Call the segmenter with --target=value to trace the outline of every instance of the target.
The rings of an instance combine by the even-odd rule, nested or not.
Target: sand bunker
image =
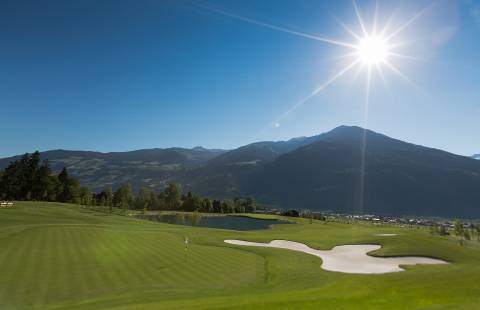
[[[376,234],[375,236],[395,236],[398,234],[392,233],[384,233],[380,234]]]
[[[347,245],[337,246],[330,250],[319,250],[313,249],[304,244],[296,242],[283,240],[274,240],[269,243],[260,243],[237,240],[225,240],[226,243],[236,245],[249,246],[266,247],[286,249],[307,253],[321,258],[323,262],[321,268],[326,270],[346,273],[367,274],[377,274],[404,271],[399,265],[432,264],[447,264],[447,262],[442,260],[424,257],[375,257],[367,255],[367,253],[381,248],[381,245]]]

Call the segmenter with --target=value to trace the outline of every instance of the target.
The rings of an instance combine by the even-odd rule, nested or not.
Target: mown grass
[[[278,225],[270,230],[242,232],[156,223],[122,216],[97,213],[66,204],[31,202],[19,202],[14,209],[0,209],[0,309],[435,309],[480,309],[480,248],[475,240],[461,247],[457,240],[432,235],[425,229],[338,223],[300,220],[294,225]],[[324,271],[319,258],[302,253],[278,249],[234,246],[223,243],[226,238],[265,242],[276,238],[303,242],[315,248],[328,249],[338,244],[372,243],[384,245],[372,255],[423,255],[441,258],[453,263],[448,265],[409,266],[406,272],[377,275],[355,275]],[[377,233],[398,233],[393,237],[379,237]],[[186,235],[190,241],[187,252],[183,240]]]

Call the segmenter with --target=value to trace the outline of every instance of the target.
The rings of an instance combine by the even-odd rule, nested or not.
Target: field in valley
[[[253,231],[233,231],[157,223],[116,215],[107,215],[67,204],[36,202],[18,202],[13,209],[0,209],[0,309],[222,309],[476,309],[480,303],[480,243],[471,240],[462,247],[456,239],[432,235],[425,229],[313,221],[299,219],[295,225],[276,225],[273,229]],[[447,265],[421,265],[405,267],[408,271],[377,275],[361,275],[325,271],[320,268],[321,261],[318,257],[282,249],[236,246],[223,243],[226,238],[262,242],[280,239],[301,242],[318,249],[328,249],[340,244],[382,244],[383,248],[371,254],[380,256],[413,255],[436,257],[452,262]],[[184,237],[189,239],[188,250],[185,249]],[[376,236],[390,233],[399,234],[395,236]]]

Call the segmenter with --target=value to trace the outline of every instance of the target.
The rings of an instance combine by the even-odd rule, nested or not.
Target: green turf
[[[457,240],[432,235],[425,229],[370,225],[314,222],[303,220],[293,225],[278,225],[272,230],[241,232],[155,223],[116,215],[109,216],[81,209],[75,206],[50,203],[19,202],[14,209],[0,209],[0,309],[257,309],[480,309],[480,245],[474,240],[461,247]],[[303,242],[315,248],[328,249],[338,244],[372,243],[385,245],[373,255],[423,255],[441,258],[453,262],[448,265],[410,266],[406,272],[377,275],[354,275],[325,271],[320,268],[321,259],[302,253],[279,249],[235,246],[222,243],[227,238],[263,242],[275,239],[284,239]],[[400,235],[392,237],[379,237],[374,234],[394,232]],[[185,252],[184,235],[190,239],[189,249]]]

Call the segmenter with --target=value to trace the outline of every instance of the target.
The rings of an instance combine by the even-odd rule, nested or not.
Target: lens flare
[[[219,14],[251,24],[303,38],[312,40],[341,47],[348,51],[344,54],[340,54],[338,58],[350,58],[351,60],[342,68],[338,72],[333,74],[323,83],[322,83],[307,96],[295,104],[272,123],[279,123],[286,117],[333,83],[349,71],[353,71],[355,67],[358,69],[357,74],[363,72],[369,81],[373,80],[372,76],[377,75],[381,78],[386,86],[385,74],[384,71],[390,71],[410,84],[417,88],[415,84],[409,80],[407,76],[399,69],[395,63],[395,59],[416,59],[416,57],[399,53],[398,47],[404,45],[396,39],[400,33],[410,26],[433,5],[433,2],[415,14],[405,22],[396,27],[392,27],[390,18],[384,25],[379,25],[379,16],[378,2],[375,0],[375,8],[372,20],[367,23],[357,5],[356,0],[352,0],[353,7],[359,27],[357,30],[353,30],[337,18],[337,22],[351,35],[354,40],[348,41],[339,40],[287,28],[227,12],[217,8],[202,6],[204,8]],[[368,82],[366,87],[371,87],[372,83]],[[371,91],[367,88],[367,92]]]
[[[377,36],[366,36],[365,38],[361,39],[358,45],[358,60],[364,64],[371,65],[381,64],[387,62],[389,48],[387,43],[383,37]]]

